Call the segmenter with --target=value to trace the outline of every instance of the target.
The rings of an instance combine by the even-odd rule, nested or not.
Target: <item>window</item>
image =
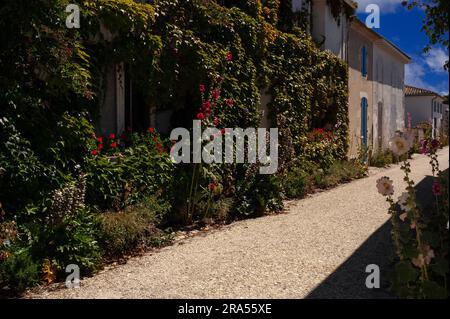
[[[361,49],[361,72],[363,77],[366,77],[367,75],[367,50],[365,46],[364,45]]]
[[[442,113],[442,103],[440,103],[439,106],[439,113],[443,114]]]

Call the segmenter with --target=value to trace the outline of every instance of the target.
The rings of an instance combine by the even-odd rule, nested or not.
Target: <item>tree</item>
[[[402,5],[406,7],[410,10],[415,7],[419,8],[424,10],[425,14],[424,24],[422,28],[429,38],[429,44],[424,48],[424,52],[428,52],[433,45],[440,44],[449,49],[449,40],[448,36],[449,24],[448,20],[449,18],[448,12],[449,12],[449,0],[431,0],[415,1],[409,0],[407,1],[402,1]],[[444,68],[448,69],[449,65],[449,61],[446,61]]]

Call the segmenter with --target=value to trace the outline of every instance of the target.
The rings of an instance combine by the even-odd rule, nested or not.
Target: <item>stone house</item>
[[[404,90],[406,103],[405,108],[405,120],[411,122],[411,127],[414,128],[423,123],[430,123],[432,126],[432,136],[437,137],[443,133],[443,130],[446,125],[445,120],[448,115],[448,105],[444,104],[444,97],[437,93],[430,90],[415,87],[407,85]]]

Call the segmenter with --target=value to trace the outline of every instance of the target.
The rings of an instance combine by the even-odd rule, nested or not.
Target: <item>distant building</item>
[[[375,153],[379,151],[383,151],[388,148],[390,138],[394,136],[397,131],[403,131],[405,127],[404,112],[404,96],[403,92],[405,72],[405,65],[410,62],[410,58],[393,44],[371,29],[355,17],[350,24],[348,51],[349,77],[349,157],[356,157],[359,150],[366,150],[370,153]]]
[[[435,92],[426,89],[409,86],[405,86],[405,95],[406,101],[405,114],[405,118],[407,118],[409,113],[411,120],[411,124],[413,128],[420,124],[427,122],[432,125],[432,137],[438,137],[445,122],[445,111],[448,110],[448,105],[443,104],[445,98]]]

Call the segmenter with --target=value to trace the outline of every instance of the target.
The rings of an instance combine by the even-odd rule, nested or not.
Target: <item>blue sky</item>
[[[443,64],[448,58],[448,51],[442,47],[433,47],[431,51],[427,54],[422,53],[423,48],[427,45],[428,39],[425,33],[421,30],[424,13],[421,9],[414,9],[410,11],[401,5],[401,0],[357,0],[358,4],[358,17],[364,22],[369,13],[365,13],[365,9],[368,4],[375,4],[379,5],[381,14],[380,29],[373,29],[382,35],[396,45],[412,58],[411,63],[406,66],[405,83],[415,86],[426,88],[442,94],[448,94],[449,79],[448,72],[443,69]]]

